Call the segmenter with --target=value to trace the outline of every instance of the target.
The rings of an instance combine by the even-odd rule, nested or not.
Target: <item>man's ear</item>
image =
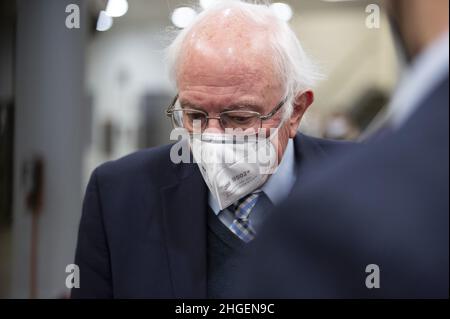
[[[307,90],[297,95],[294,101],[293,112],[289,120],[289,137],[294,138],[297,133],[298,128],[301,120],[308,107],[313,103],[314,99],[314,94],[312,90]]]

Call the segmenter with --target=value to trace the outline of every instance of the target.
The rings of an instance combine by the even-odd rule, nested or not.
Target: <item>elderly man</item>
[[[75,262],[80,268],[81,287],[72,291],[73,298],[142,298],[182,298],[227,297],[240,288],[230,280],[240,269],[241,257],[247,246],[256,236],[267,214],[287,197],[295,181],[300,179],[305,163],[323,158],[342,145],[311,138],[297,132],[301,118],[313,101],[312,87],[315,76],[314,69],[292,31],[286,23],[276,18],[267,6],[234,1],[225,3],[204,11],[191,26],[180,33],[168,50],[168,59],[178,90],[178,95],[167,111],[176,128],[184,128],[190,137],[189,142],[197,164],[173,161],[172,146],[165,146],[136,153],[116,161],[102,165],[94,171],[86,191]],[[239,146],[227,144],[227,129],[253,130],[256,135],[269,128],[274,128],[278,131],[265,139],[270,161],[275,163],[275,170],[263,173],[260,161],[247,161],[256,147],[265,143],[246,140],[247,155],[238,152]],[[237,162],[219,161],[203,162],[203,150],[214,150],[219,154],[230,152],[238,158]],[[194,138],[197,123],[200,137]]]

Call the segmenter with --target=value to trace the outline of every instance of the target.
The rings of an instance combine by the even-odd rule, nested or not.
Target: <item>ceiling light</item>
[[[108,0],[108,2],[106,8],[106,14],[107,14],[112,17],[119,17],[124,15],[128,10],[128,4],[127,0]]]
[[[103,11],[100,11],[99,16],[97,21],[96,30],[99,31],[106,31],[110,29],[112,27],[113,23],[113,19],[111,16],[107,15],[105,11],[101,10]]]
[[[182,7],[175,9],[172,15],[172,20],[173,24],[179,28],[184,28],[191,24],[195,18],[197,14],[195,10],[189,7]]]
[[[274,4],[270,5],[270,8],[278,18],[284,21],[288,22],[292,18],[293,14],[293,12],[291,8],[288,4],[284,3],[272,3]]]

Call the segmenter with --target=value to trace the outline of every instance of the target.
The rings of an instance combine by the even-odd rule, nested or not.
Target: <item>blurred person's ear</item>
[[[409,63],[436,39],[439,35],[447,30],[449,21],[448,16],[449,4],[449,0],[435,0],[431,1],[415,0],[384,0],[383,3],[386,8],[392,28],[393,34],[402,55],[406,60]]]
[[[289,138],[293,138],[296,136],[300,122],[304,114],[308,108],[314,101],[314,94],[312,90],[308,90],[296,96],[293,105],[293,111],[291,116],[289,120]]]
[[[394,1],[392,0],[385,0],[382,2],[386,10],[391,29],[397,55],[402,65],[409,64],[413,59],[408,48],[407,40],[404,35],[405,18],[404,11],[405,2],[401,0]],[[411,3],[414,1],[412,0]]]

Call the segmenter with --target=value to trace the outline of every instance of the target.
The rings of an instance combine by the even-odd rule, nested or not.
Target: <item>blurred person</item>
[[[72,298],[204,298],[227,297],[241,288],[228,279],[240,270],[242,253],[256,236],[262,223],[271,209],[281,203],[289,194],[293,185],[301,176],[306,163],[327,157],[334,151],[347,148],[346,143],[330,142],[305,136],[297,132],[302,116],[313,101],[312,87],[316,78],[316,72],[295,35],[286,22],[277,19],[268,6],[234,1],[217,5],[201,13],[193,23],[179,34],[168,50],[168,62],[179,93],[167,111],[176,128],[184,129],[189,133],[188,148],[198,163],[175,163],[171,157],[172,145],[141,151],[118,160],[101,165],[93,173],[87,187],[80,226],[75,262],[80,267],[80,288],[72,290]],[[276,169],[272,174],[260,174],[258,163],[241,162],[233,163],[207,163],[201,159],[202,149],[235,154],[228,148],[226,131],[229,127],[243,130],[277,128],[276,135],[267,137],[270,158]],[[196,123],[200,129],[200,140],[194,136]],[[201,153],[195,153],[197,144]]]
[[[278,209],[285,214],[266,222],[267,228],[260,231],[260,236],[254,242],[255,252],[246,272],[242,272],[242,282],[247,281],[240,296],[256,298],[276,297],[297,298],[448,298],[449,286],[449,87],[448,75],[449,65],[448,0],[392,0],[384,3],[409,65],[392,99],[387,117],[380,129],[367,143],[314,169],[310,168],[288,201]]]

